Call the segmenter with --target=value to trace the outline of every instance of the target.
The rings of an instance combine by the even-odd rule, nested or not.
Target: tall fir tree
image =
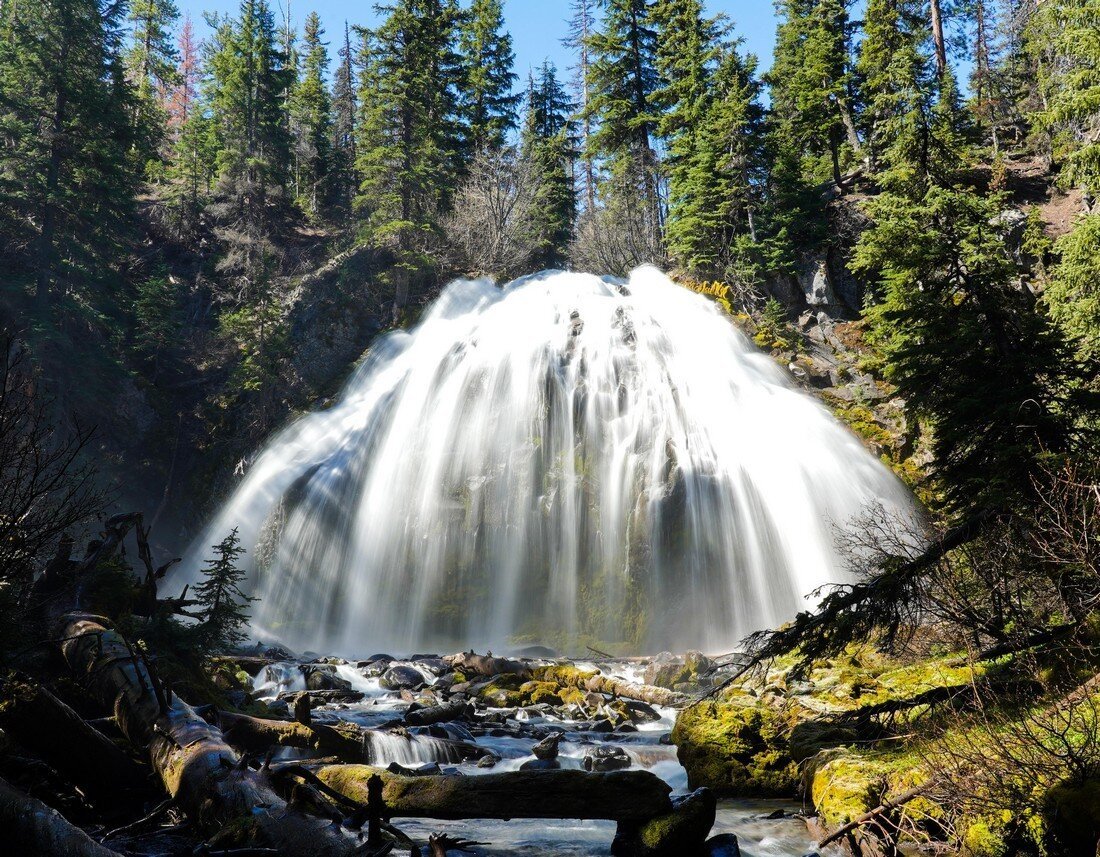
[[[612,192],[618,195],[617,205],[639,206],[648,222],[648,228],[659,233],[664,221],[658,158],[654,146],[656,118],[652,97],[659,80],[655,65],[656,35],[650,16],[650,3],[645,0],[606,0],[602,25],[588,40],[590,54],[589,85],[591,96],[586,114],[596,126],[586,149],[590,156],[606,163],[611,174],[602,191],[605,198]]]
[[[923,159],[930,151],[928,132],[932,107],[935,101],[935,77],[925,47],[929,38],[929,25],[924,5],[918,0],[868,0],[856,66],[863,106],[861,119],[867,150],[868,164],[873,172],[881,174]]]
[[[360,113],[356,165],[361,182],[356,204],[370,240],[394,248],[398,258],[395,311],[407,301],[408,277],[429,263],[427,249],[454,190],[463,148],[458,113],[461,64],[455,46],[460,13],[457,5],[449,0],[399,0],[379,10],[386,16],[377,28],[364,33],[359,93]]]
[[[516,77],[513,71],[514,55],[511,36],[505,29],[502,0],[474,0],[462,18],[458,34],[458,44],[464,72],[461,84],[462,113],[465,135],[465,149],[467,157],[484,150],[498,150],[505,144],[507,133],[516,127],[516,112],[522,96],[512,93]]]
[[[755,57],[743,57],[734,45],[726,48],[709,86],[711,94],[695,127],[692,149],[677,166],[666,240],[670,251],[682,266],[698,274],[735,278],[748,278],[755,246],[760,239],[760,220],[766,177],[764,111],[760,102],[761,86],[755,74]]]
[[[290,155],[290,140],[284,112],[284,94],[291,87],[292,77],[269,4],[264,0],[242,0],[238,20],[221,20],[209,51],[209,72],[205,92],[217,153],[217,182],[212,203],[208,207],[222,251],[217,266],[229,288],[224,291],[223,332],[242,349],[237,386],[257,398],[261,413],[270,413],[275,401],[274,381],[281,352],[280,312],[273,279],[280,259],[278,236],[286,214]]]
[[[1042,108],[1034,114],[1036,125],[1047,132],[1061,161],[1062,183],[1083,189],[1087,210],[1069,233],[1059,238],[1054,247],[1058,259],[1043,296],[1054,318],[1065,331],[1079,343],[1081,353],[1093,360],[1100,358],[1100,213],[1095,213],[1095,203],[1100,194],[1100,39],[1100,11],[1094,3],[1077,0],[1056,4],[1039,4],[1030,26],[1031,43],[1046,46],[1044,70],[1040,83],[1043,96]]]
[[[851,93],[852,77],[847,6],[842,0],[782,0],[778,6],[780,19],[772,68],[766,77],[771,98],[771,120],[776,132],[775,139],[783,146],[791,147],[806,163],[802,170],[808,181],[816,183],[823,178],[815,161],[826,157],[832,179],[838,188],[843,188],[842,173],[853,157],[859,154],[860,144],[856,131]]]
[[[311,12],[305,19],[301,51],[301,75],[294,88],[291,99],[291,127],[294,151],[294,175],[295,195],[303,211],[311,218],[320,218],[326,209],[329,195],[332,131],[331,104],[326,82],[329,60],[326,45],[322,40],[323,32],[317,12]]]
[[[159,159],[167,153],[161,150],[166,137],[168,119],[167,104],[170,93],[179,83],[177,65],[179,55],[172,35],[180,14],[173,0],[132,0],[130,8],[131,46],[126,55],[127,73],[136,90],[134,123],[138,138],[145,143],[138,157]]]
[[[579,184],[579,195],[587,211],[592,211],[596,204],[597,169],[589,142],[593,132],[593,118],[590,109],[590,75],[591,55],[589,41],[595,30],[597,0],[572,0],[567,36],[562,43],[576,53],[576,63],[574,67],[573,88],[576,95],[580,141],[579,162],[581,172],[574,174],[574,181]]]
[[[59,0],[48,3],[6,3],[0,11],[0,218],[4,218],[4,248],[9,274],[22,271],[32,279],[40,312],[54,310],[67,298],[103,309],[120,291],[116,280],[129,231],[138,177],[127,154],[134,149],[134,94],[122,65],[123,5],[102,0]]]
[[[683,220],[693,221],[690,211],[695,211],[699,162],[704,132],[717,132],[716,128],[703,128],[715,96],[715,68],[722,54],[720,21],[705,17],[702,0],[656,0],[650,11],[650,18],[656,30],[655,66],[659,76],[659,83],[650,100],[658,112],[657,132],[665,142],[666,153],[664,171],[668,179],[668,217],[666,225],[666,239],[673,257],[682,262],[688,257],[695,258],[696,254],[684,245],[696,246],[696,240],[685,233],[699,224],[686,225]]]
[[[358,185],[356,171],[356,124],[358,112],[355,85],[354,57],[349,27],[346,21],[343,43],[339,52],[340,61],[333,76],[331,103],[332,121],[332,133],[329,190],[331,203],[336,219],[343,222],[350,216]]]
[[[575,107],[557,77],[556,66],[545,61],[536,76],[532,76],[528,89],[527,113],[522,134],[522,157],[529,163],[534,186],[531,232],[536,248],[532,264],[539,268],[556,268],[565,264],[577,211],[577,195],[572,166],[577,154],[574,129],[570,118]]]

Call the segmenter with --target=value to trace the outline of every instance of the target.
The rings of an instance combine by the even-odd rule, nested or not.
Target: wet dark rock
[[[413,666],[398,664],[392,665],[381,674],[379,681],[380,686],[387,690],[416,689],[426,684],[423,674]]]
[[[559,770],[562,764],[555,758],[552,759],[537,759],[529,760],[521,765],[519,770],[523,771],[538,770]]]
[[[704,846],[704,853],[705,857],[741,857],[741,853],[736,835],[729,833],[714,836],[707,840]]]
[[[351,683],[337,675],[335,665],[320,663],[302,665],[301,670],[304,675],[307,689],[313,691],[352,691]]]
[[[440,676],[452,670],[439,656],[424,656],[415,656],[409,659],[416,663],[419,667],[428,671],[434,676]]]
[[[559,750],[559,744],[562,736],[561,733],[553,732],[544,739],[532,747],[532,752],[538,760],[551,760],[557,758]]]
[[[282,646],[275,645],[265,648],[261,653],[263,657],[270,660],[283,661],[295,660],[296,656],[288,649]]]
[[[615,725],[609,719],[600,719],[591,724],[591,731],[599,733],[610,733],[615,731]]]
[[[442,773],[439,764],[436,762],[426,763],[412,768],[401,765],[392,761],[386,769],[388,772],[405,776],[421,776],[438,775]]]
[[[583,769],[590,772],[604,772],[629,768],[632,763],[632,759],[621,746],[606,745],[591,749],[585,754],[583,761]]]
[[[647,723],[659,721],[661,717],[660,713],[650,705],[642,701],[628,700],[622,700],[622,703],[628,711],[633,722],[638,723]]]
[[[622,723],[616,727],[615,731],[621,733],[635,733],[639,731],[637,727],[631,723]]]
[[[495,767],[500,762],[500,758],[493,754],[488,754],[480,758],[476,766],[483,769],[487,769]]]
[[[765,820],[776,820],[783,819],[787,817],[787,813],[782,809],[778,809],[765,816],[764,815]]]

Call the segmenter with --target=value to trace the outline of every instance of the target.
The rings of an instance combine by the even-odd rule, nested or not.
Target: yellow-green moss
[[[790,754],[788,735],[792,724],[790,714],[781,710],[728,702],[711,702],[694,706],[679,713],[671,738],[678,748],[678,758],[687,770],[691,787],[707,786],[722,796],[793,796],[799,780],[798,765]]]

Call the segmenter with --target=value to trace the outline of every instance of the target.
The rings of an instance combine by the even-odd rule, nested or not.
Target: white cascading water
[[[836,530],[877,504],[884,514],[908,518],[914,506],[903,485],[813,398],[797,390],[770,357],[757,350],[712,303],[646,267],[621,282],[578,273],[545,272],[499,287],[485,279],[450,284],[413,330],[389,334],[374,346],[335,406],[299,419],[272,440],[197,544],[184,573],[193,577],[212,546],[237,526],[250,568],[255,629],[262,639],[329,651],[486,646],[519,639],[631,641],[637,649],[728,650],[749,632],[784,622],[806,606],[805,595],[825,584],[845,579],[845,563],[835,544]]]

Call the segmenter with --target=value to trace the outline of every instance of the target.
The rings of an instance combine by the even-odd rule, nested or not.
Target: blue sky
[[[549,59],[563,70],[573,63],[570,52],[560,44],[567,31],[565,19],[569,12],[569,0],[506,0],[505,11],[508,27],[513,36],[516,56],[515,70],[523,84],[529,70]],[[723,12],[734,21],[736,33],[744,39],[745,49],[757,54],[764,70],[769,65],[774,38],[775,20],[772,0],[708,0],[707,7],[711,13]],[[353,24],[371,25],[375,20],[372,3],[359,0],[290,0],[292,18],[300,33],[301,22],[309,11],[317,11],[327,32],[331,55],[335,58],[337,44],[345,19]],[[204,11],[236,13],[240,0],[176,0],[182,14],[190,14],[194,21],[197,35],[201,37],[208,33],[201,20]],[[288,0],[271,0],[273,7],[282,7],[276,18],[282,21]]]

